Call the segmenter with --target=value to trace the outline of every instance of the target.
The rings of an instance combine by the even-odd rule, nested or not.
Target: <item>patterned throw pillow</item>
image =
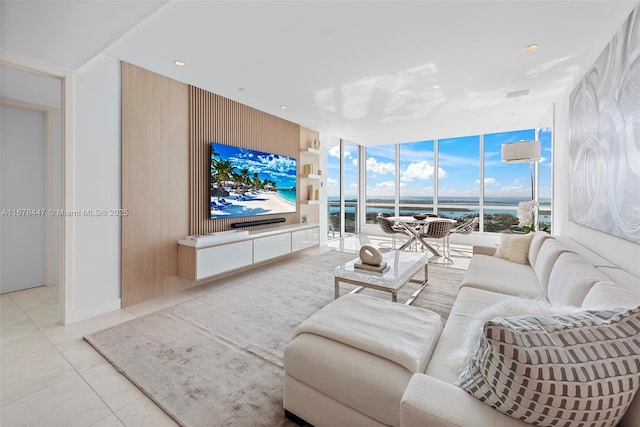
[[[496,318],[485,323],[482,336],[467,366],[458,379],[457,385],[490,406],[512,417],[540,426],[614,426],[621,420],[640,385],[640,306],[624,311],[618,310],[584,311],[561,315]]]

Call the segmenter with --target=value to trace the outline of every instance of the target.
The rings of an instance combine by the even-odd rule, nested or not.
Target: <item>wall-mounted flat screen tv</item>
[[[297,195],[296,191],[297,169],[297,162],[296,158],[211,142],[210,163],[210,190],[209,194],[210,210],[211,219],[235,217],[290,213],[296,212]]]

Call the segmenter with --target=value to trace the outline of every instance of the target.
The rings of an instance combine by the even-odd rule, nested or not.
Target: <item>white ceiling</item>
[[[101,52],[303,125],[365,145],[372,145],[536,127],[560,95],[575,84],[637,3],[633,1],[457,1],[189,1],[1,1],[2,51],[76,70]],[[528,96],[509,100],[505,93],[529,88]],[[523,53],[520,49],[531,42],[541,45],[535,52]],[[188,64],[180,69],[171,62],[177,58]]]

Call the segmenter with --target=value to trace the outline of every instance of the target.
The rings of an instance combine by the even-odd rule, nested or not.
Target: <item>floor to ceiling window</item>
[[[552,131],[550,127],[538,129],[538,139],[541,144],[541,159],[538,163],[538,180],[539,202],[539,229],[551,232],[551,222],[552,208],[551,204],[552,198],[552,164],[551,160],[552,156]]]
[[[358,145],[342,140],[343,164],[343,183],[344,205],[344,228],[343,233],[356,233],[359,231],[358,222],[358,188],[359,184],[358,173]]]
[[[329,146],[327,150],[327,183],[326,183],[328,207],[328,227],[327,225],[328,238],[336,238],[341,236],[341,223],[342,213],[340,197],[341,193],[341,148],[339,143],[338,145]]]
[[[469,221],[480,215],[480,136],[475,136],[462,137],[437,140],[437,160],[438,168],[441,172],[437,179],[437,212],[439,216],[455,219],[461,222]]]
[[[329,166],[328,191],[329,197],[330,237],[338,237],[344,233],[356,233],[360,231],[358,220],[358,175],[367,181],[361,208],[365,210],[366,224],[374,224],[378,213],[409,215],[426,212],[437,212],[440,216],[455,219],[459,224],[480,217],[479,232],[519,231],[517,211],[519,202],[532,200],[531,170],[535,173],[533,198],[539,201],[539,228],[549,231],[551,225],[552,173],[552,129],[548,127],[472,136],[368,147],[363,150],[364,160],[358,165],[358,145],[342,141],[341,147],[330,147],[328,162]],[[540,161],[531,168],[529,163],[502,163],[501,158],[501,144],[536,139],[540,140],[542,153]],[[342,175],[339,174],[342,154]],[[362,175],[358,174],[358,167],[362,167]]]
[[[484,135],[484,201],[483,230],[487,232],[498,232],[511,229],[518,225],[517,208],[519,202],[532,200],[532,185],[530,175],[530,163],[501,163],[501,145],[507,143],[534,139],[536,132],[532,129],[515,131],[490,134]]]
[[[424,141],[400,144],[399,163],[400,167],[399,186],[399,210],[401,215],[410,215],[425,212],[433,212],[434,208],[434,177],[436,173],[436,168],[434,158],[434,140]],[[443,170],[439,169],[438,175],[442,174]]]
[[[393,144],[366,148],[366,212],[366,223],[371,224],[376,223],[376,218],[379,213],[395,214],[396,170],[396,150],[397,144]]]

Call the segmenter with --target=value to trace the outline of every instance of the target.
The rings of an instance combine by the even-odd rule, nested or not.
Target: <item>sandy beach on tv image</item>
[[[225,197],[211,197],[211,217],[215,218],[257,215],[276,213],[295,212],[296,208],[295,203],[287,200],[279,196],[277,192],[247,192],[242,195],[233,193],[229,196]]]

